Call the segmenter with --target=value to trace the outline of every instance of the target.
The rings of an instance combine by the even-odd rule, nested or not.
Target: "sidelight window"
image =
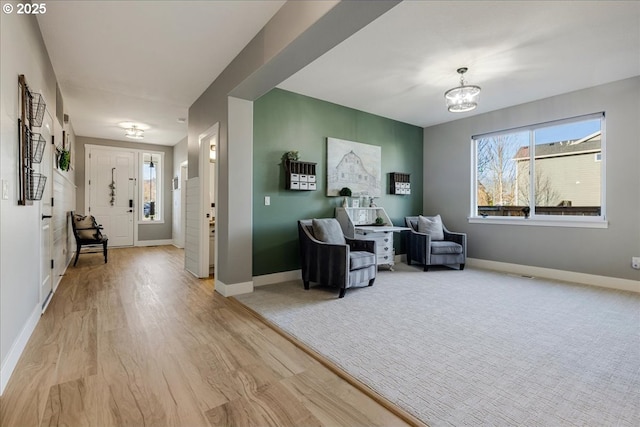
[[[155,152],[142,152],[141,158],[140,197],[140,220],[143,222],[162,222],[162,192],[163,194],[162,179],[163,153]]]

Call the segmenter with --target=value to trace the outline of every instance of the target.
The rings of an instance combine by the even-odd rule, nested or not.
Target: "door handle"
[[[43,213],[42,218],[42,220],[50,218],[52,218],[52,215],[44,215]]]
[[[131,213],[133,212],[133,209],[131,209],[126,212]]]

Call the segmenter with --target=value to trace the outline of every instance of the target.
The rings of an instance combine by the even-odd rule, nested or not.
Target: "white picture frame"
[[[347,187],[351,189],[353,196],[366,195],[372,197],[381,197],[382,186],[381,171],[381,147],[373,145],[328,137],[327,142],[327,196],[339,196],[340,189]]]

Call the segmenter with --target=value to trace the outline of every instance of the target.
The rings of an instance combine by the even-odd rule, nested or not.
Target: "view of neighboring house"
[[[600,206],[601,182],[601,132],[600,131],[579,140],[554,142],[535,145],[535,166],[536,206],[558,206],[573,207]],[[523,206],[528,204],[530,180],[530,155],[528,145],[519,148],[514,158],[516,165],[516,176],[515,205]]]

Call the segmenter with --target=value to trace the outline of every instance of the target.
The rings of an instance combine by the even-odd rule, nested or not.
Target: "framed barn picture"
[[[372,197],[381,197],[381,147],[373,145],[328,137],[327,142],[327,196],[338,196],[340,191],[344,187],[349,187],[354,197],[366,195]]]

